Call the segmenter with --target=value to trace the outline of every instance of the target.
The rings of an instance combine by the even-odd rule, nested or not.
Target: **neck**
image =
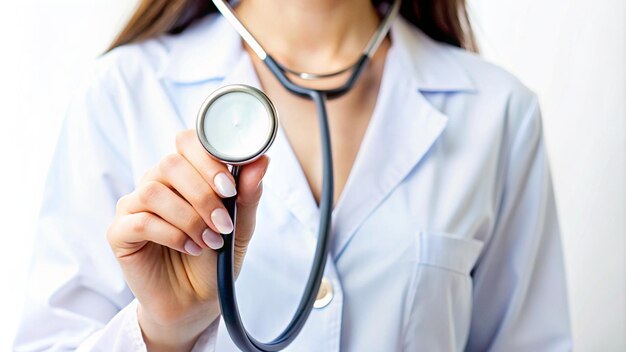
[[[244,24],[269,54],[282,64],[292,69],[308,72],[321,73],[342,69],[355,61],[377,28],[380,20],[377,13],[370,0],[242,0],[235,10]]]

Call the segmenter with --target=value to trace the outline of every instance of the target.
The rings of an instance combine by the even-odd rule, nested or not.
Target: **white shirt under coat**
[[[466,51],[435,42],[400,17],[391,28],[392,45],[386,58],[378,101],[347,183],[333,212],[332,245],[324,276],[332,283],[333,298],[325,308],[314,309],[301,334],[287,350],[300,352],[427,351],[567,351],[572,349],[559,228],[537,97],[507,72]],[[219,15],[213,15],[199,21],[180,35],[162,37],[119,48],[99,59],[93,77],[71,104],[51,166],[39,222],[25,314],[14,347],[19,351],[49,350],[146,351],[136,317],[136,300],[126,284],[106,239],[106,230],[113,217],[117,198],[133,191],[140,177],[174,149],[175,133],[195,126],[196,113],[205,97],[218,87],[234,82],[260,86],[249,57],[242,48],[240,38]],[[294,153],[281,129],[269,153],[271,160],[257,217],[257,226],[236,288],[245,326],[260,340],[274,339],[291,317],[302,292],[314,252],[319,211]],[[237,351],[222,322],[211,325],[196,344],[194,351]]]

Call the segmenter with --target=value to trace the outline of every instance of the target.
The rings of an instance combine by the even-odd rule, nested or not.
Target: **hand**
[[[235,274],[240,271],[248,244],[255,228],[256,210],[262,191],[262,179],[267,169],[269,159],[265,156],[241,168],[237,190],[232,176],[225,165],[212,158],[203,148],[197,138],[194,129],[178,133],[176,140],[177,153],[167,156],[155,167],[146,173],[133,192],[120,198],[117,205],[115,218],[108,230],[108,240],[125,276],[126,281],[138,300],[138,319],[149,350],[190,350],[197,338],[219,315],[216,278],[216,254],[213,249],[219,249],[223,244],[223,238],[217,233],[231,233],[233,225],[220,198],[233,196],[237,192],[237,231],[235,241]]]

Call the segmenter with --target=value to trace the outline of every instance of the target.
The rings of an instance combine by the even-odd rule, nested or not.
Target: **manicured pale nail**
[[[206,245],[210,248],[215,250],[219,249],[224,245],[224,241],[221,235],[208,228],[207,227],[202,234],[202,238]]]
[[[220,233],[225,234],[230,234],[233,230],[233,226],[232,222],[228,213],[225,209],[221,208],[216,208],[211,214],[211,219],[214,224]]]
[[[267,172],[269,165],[270,158],[268,156],[268,162],[261,176],[257,185],[257,189],[262,183],[263,179],[265,176]]]
[[[224,197],[230,197],[235,196],[237,192],[235,185],[229,177],[225,173],[221,172],[214,177],[214,183],[217,189],[218,193]]]
[[[184,245],[184,250],[189,254],[193,256],[199,256],[201,253],[202,249],[196,243],[191,240],[187,240],[185,244]]]

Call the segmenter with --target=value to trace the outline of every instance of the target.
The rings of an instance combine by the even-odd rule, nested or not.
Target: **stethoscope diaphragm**
[[[278,127],[278,117],[275,107],[266,95],[258,89],[247,85],[236,84],[222,87],[213,92],[203,103],[198,114],[196,130],[200,141],[204,148],[215,158],[224,163],[234,165],[241,165],[254,161],[268,150],[275,138]]]

